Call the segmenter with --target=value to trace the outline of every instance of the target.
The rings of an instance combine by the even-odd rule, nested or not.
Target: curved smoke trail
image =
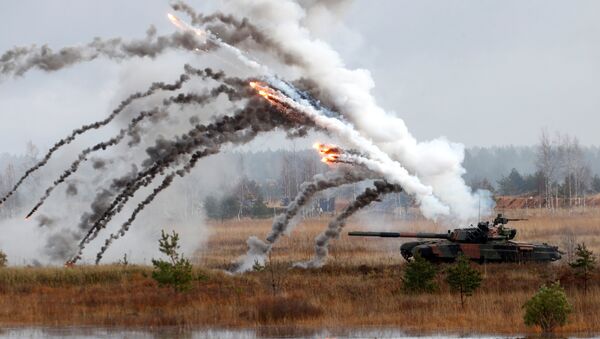
[[[411,134],[403,120],[394,114],[390,114],[378,105],[371,92],[375,84],[368,71],[361,69],[349,69],[340,56],[333,48],[322,40],[313,37],[306,24],[310,14],[303,5],[291,0],[265,0],[261,1],[232,0],[222,3],[221,11],[248,18],[252,25],[269,38],[268,44],[255,40],[255,50],[266,50],[279,57],[280,61],[301,68],[303,76],[318,86],[318,98],[335,107],[350,121],[355,125],[357,130],[385,152],[394,160],[400,161],[407,170],[426,186],[430,186],[435,195],[447,208],[443,211],[434,206],[432,211],[426,212],[427,217],[438,214],[449,216],[461,220],[477,219],[479,198],[466,184],[462,176],[466,172],[462,164],[464,157],[464,146],[442,138],[420,142]],[[221,39],[233,45],[241,44],[236,35],[237,28],[231,28],[228,35],[219,31]],[[191,15],[195,14],[178,2],[180,10]],[[196,21],[198,25],[206,25],[204,17],[200,16]],[[293,60],[286,60],[279,51],[293,56]],[[221,29],[227,30],[226,18],[222,19]],[[320,11],[327,11],[327,6],[321,6]],[[246,41],[242,41],[245,47],[252,46]],[[241,23],[245,20],[236,20]]]
[[[328,247],[331,240],[338,238],[348,218],[361,209],[367,206],[373,202],[379,200],[382,195],[401,192],[403,190],[399,185],[391,184],[385,181],[374,181],[375,188],[367,188],[364,192],[357,196],[355,200],[345,207],[343,211],[338,215],[328,224],[327,229],[318,235],[315,240],[315,255],[311,260],[295,264],[294,267],[311,268],[317,268],[321,267],[325,264],[328,254]]]
[[[82,46],[75,46],[62,48],[58,51],[54,51],[46,45],[39,47],[35,45],[28,47],[16,47],[5,52],[0,58],[0,75],[22,76],[33,68],[48,72],[56,71],[78,63],[91,61],[103,56],[112,60],[119,61],[135,57],[147,57],[154,58],[170,49],[180,49],[195,51],[200,48],[206,48],[206,41],[197,35],[190,32],[178,32],[165,36],[156,36],[156,30],[152,25],[147,31],[147,35],[145,39],[125,41],[119,38],[107,40],[96,38],[91,42]]]
[[[267,236],[265,241],[261,240],[254,236],[250,237],[247,241],[249,247],[247,253],[238,260],[234,269],[235,272],[244,272],[250,270],[255,262],[264,263],[269,252],[277,241],[289,228],[290,223],[300,210],[304,206],[308,203],[313,196],[319,192],[327,189],[364,180],[374,175],[367,171],[348,168],[346,167],[340,167],[334,171],[315,175],[312,180],[302,184],[298,193],[294,199],[288,206],[285,211],[274,218],[271,230]]]
[[[112,121],[129,105],[134,101],[143,98],[151,96],[158,90],[173,91],[181,89],[182,85],[191,78],[186,74],[182,74],[177,81],[172,84],[167,84],[160,82],[155,82],[144,92],[137,92],[131,95],[121,102],[117,108],[113,110],[111,114],[105,119],[74,129],[70,135],[56,142],[54,146],[50,148],[42,159],[32,167],[27,170],[20,178],[13,187],[0,201],[0,206],[13,195],[23,182],[33,173],[47,164],[55,152],[64,146],[69,144],[75,140],[80,135],[92,130],[98,129],[109,124]]]
[[[240,100],[242,98],[235,89],[223,84],[203,94],[180,94],[163,100],[161,108],[156,108],[152,110],[140,112],[137,116],[132,119],[127,127],[120,130],[116,136],[108,140],[95,145],[82,151],[78,157],[71,165],[45,192],[38,202],[32,209],[26,217],[27,218],[31,217],[43,204],[49,197],[53,190],[70,176],[77,171],[81,163],[86,160],[91,153],[109,148],[118,144],[128,135],[133,139],[128,145],[132,146],[140,141],[137,132],[138,124],[149,118],[156,118],[165,117],[169,114],[164,109],[173,104],[188,104],[193,103],[203,106],[223,93],[227,95],[230,101]],[[200,75],[205,78],[210,77],[215,80],[224,78],[224,73],[220,72],[215,73],[208,68],[203,71],[194,69],[190,66],[186,64],[186,73]],[[233,84],[238,80],[234,78],[230,78],[226,81]]]
[[[195,149],[211,142],[210,138],[230,127],[240,125],[245,127],[253,122],[245,121],[257,115],[254,113],[244,117],[250,111],[250,107],[272,111],[274,108],[255,98],[255,92],[247,86],[248,81],[237,78],[226,77],[223,72],[208,72],[204,69],[204,73],[213,75],[212,79],[217,79],[234,88],[233,91],[222,85],[213,90],[211,94],[225,93],[231,101],[235,101],[250,98],[246,109],[239,110],[233,117],[225,116],[219,118],[214,123],[207,125],[198,124],[185,134],[170,141],[161,139],[157,140],[154,146],[148,148],[146,152],[150,157],[141,164],[147,169],[114,179],[110,188],[121,191],[109,204],[108,200],[112,195],[109,191],[103,190],[96,197],[92,203],[91,208],[92,212],[83,214],[78,228],[88,230],[79,244],[79,254],[75,255],[70,261],[78,260],[83,247],[94,239],[102,228],[118,213],[122,210],[127,202],[139,188],[148,186],[165,169],[178,161],[180,157],[191,152]],[[183,104],[193,102],[194,96],[184,95],[177,96],[177,102]],[[192,73],[200,71],[186,65],[186,72]],[[303,128],[298,128],[298,136],[304,136]],[[307,128],[312,125],[304,123]],[[255,118],[257,123],[263,124]]]
[[[373,161],[368,162],[369,169],[381,174],[387,180],[393,183],[402,185],[406,192],[415,195],[424,216],[433,219],[450,214],[450,209],[434,195],[432,187],[422,183],[418,177],[412,174],[397,161],[391,159],[389,155],[383,151],[369,139],[362,135],[350,124],[338,118],[330,116],[314,107],[311,102],[300,97],[291,97],[278,90],[258,83],[254,85],[266,100],[273,101],[303,115],[322,128],[343,138],[360,152]],[[289,84],[285,84],[282,90],[288,93],[295,93],[294,88],[289,88]],[[277,86],[283,86],[279,82]]]
[[[198,148],[205,147],[209,152],[205,150],[195,154],[183,171],[175,171],[171,175],[185,176],[201,157],[219,152],[221,146],[227,143],[234,144],[241,144],[252,140],[258,133],[270,131],[279,128],[288,130],[296,128],[305,128],[307,124],[298,124],[294,121],[290,121],[275,108],[261,100],[251,97],[245,108],[238,110],[233,117],[225,116],[210,125],[198,125],[185,135],[172,141],[165,141],[156,144],[160,150],[152,150],[147,153],[158,155],[158,159],[147,159],[155,165],[137,174],[134,179],[127,180],[122,186],[128,187],[114,199],[109,208],[104,208],[102,213],[98,215],[95,222],[79,245],[79,252],[69,262],[73,263],[81,258],[81,253],[86,244],[104,227],[134,193],[143,186],[139,183],[150,184],[156,176],[177,161],[180,157],[193,152]],[[154,199],[155,195],[137,208],[138,212]],[[135,213],[126,228],[135,220],[137,213]],[[161,188],[156,194],[160,193],[165,188]]]

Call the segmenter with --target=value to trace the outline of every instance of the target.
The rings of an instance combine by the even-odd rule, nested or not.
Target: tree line
[[[571,207],[582,204],[586,196],[600,193],[600,176],[592,170],[594,164],[585,155],[584,149],[580,144],[577,138],[567,135],[557,134],[551,137],[546,131],[542,131],[536,150],[534,158],[535,162],[535,169],[533,173],[523,174],[513,167],[509,173],[498,180],[496,192],[501,195],[522,195],[537,196],[547,208],[552,209],[562,206]],[[475,185],[492,190],[495,188],[490,182],[485,179]]]
[[[193,217],[203,213],[214,219],[222,219],[248,217],[268,217],[278,212],[277,207],[285,206],[297,194],[301,184],[317,174],[328,170],[327,165],[321,163],[315,150],[291,147],[287,149],[258,151],[234,150],[205,160],[206,168],[194,172],[188,182],[175,187],[185,198],[184,213]],[[600,192],[600,147],[580,145],[576,137],[558,134],[551,135],[543,130],[537,146],[472,147],[465,150],[464,166],[466,170],[464,178],[474,189],[485,188],[499,195],[523,195],[539,197],[547,208],[555,208],[560,205],[576,206],[582,202],[584,197]],[[0,154],[0,195],[9,191],[24,171],[39,160],[39,149],[29,142],[25,152],[20,155]],[[21,189],[0,209],[0,219],[11,218],[20,213],[30,200],[23,197],[38,196],[46,182],[51,182],[56,174],[47,170],[37,173],[25,182]],[[321,198],[350,199],[363,189],[364,185],[347,185]],[[395,197],[395,207],[407,208],[410,204],[410,197],[400,195]],[[303,212],[309,216],[321,212],[318,201]],[[172,210],[177,207],[166,204],[165,208]],[[82,171],[93,171],[84,165]]]

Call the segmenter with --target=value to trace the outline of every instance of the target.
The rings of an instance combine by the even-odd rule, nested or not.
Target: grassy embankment
[[[528,333],[534,330],[523,325],[521,305],[545,282],[561,278],[575,309],[568,324],[560,330],[566,333],[600,332],[600,280],[596,277],[587,296],[578,288],[564,265],[524,265],[512,264],[479,266],[485,276],[482,288],[469,299],[463,311],[457,297],[449,292],[439,275],[441,291],[428,295],[407,295],[401,291],[402,260],[397,250],[399,242],[393,239],[361,239],[344,236],[333,243],[331,260],[324,268],[317,270],[289,269],[291,263],[311,257],[314,236],[326,225],[326,218],[303,223],[277,246],[272,257],[272,266],[263,271],[231,276],[219,271],[246,250],[245,240],[250,235],[265,236],[271,221],[239,221],[213,225],[214,233],[208,244],[195,258],[197,279],[189,293],[176,293],[167,288],[159,288],[150,276],[151,268],[131,266],[112,266],[64,268],[0,268],[0,326],[16,325],[179,326],[253,327],[263,325],[291,325],[301,328],[378,326],[383,327],[399,327],[408,330],[431,332]],[[540,215],[519,224],[518,239],[524,241],[534,240],[560,244],[566,233],[572,231],[578,241],[584,241],[600,254],[600,214],[588,212],[584,215],[567,213],[551,216]],[[402,222],[392,221],[391,229],[440,231],[444,228],[425,221]],[[349,225],[347,229],[366,229],[357,223]]]

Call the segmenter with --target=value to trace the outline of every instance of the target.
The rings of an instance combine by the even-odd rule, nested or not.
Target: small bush
[[[0,249],[0,268],[2,267],[6,267],[8,263],[7,255],[2,251]]]
[[[431,263],[424,259],[418,252],[414,257],[414,261],[407,263],[402,280],[403,284],[403,289],[405,292],[420,293],[430,293],[438,289],[434,279],[437,272],[435,266]]]
[[[323,312],[320,308],[307,301],[306,299],[300,296],[272,296],[258,299],[256,303],[256,313],[258,320],[262,323],[284,320],[290,320],[311,318],[320,316]]]
[[[128,257],[127,259],[127,255],[126,252],[123,256],[123,257],[120,261],[119,259],[119,264],[123,266],[128,266],[129,264]]]
[[[179,239],[179,235],[175,231],[170,235],[162,231],[160,240],[159,241],[159,250],[169,258],[169,261],[151,259],[155,270],[152,273],[152,278],[158,282],[160,286],[171,286],[176,290],[181,292],[187,290],[191,287],[191,283],[193,279],[192,270],[192,266],[190,262],[177,252],[180,247],[178,243]]]
[[[257,260],[255,260],[253,266],[252,265],[252,270],[256,272],[260,272],[264,271],[266,266],[263,264],[262,264]]]
[[[524,321],[527,326],[539,326],[544,333],[551,333],[556,327],[565,325],[569,314],[573,310],[568,301],[563,288],[557,282],[548,287],[542,286],[534,296],[522,306],[525,310]]]

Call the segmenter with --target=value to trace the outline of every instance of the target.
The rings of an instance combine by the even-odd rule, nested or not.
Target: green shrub
[[[159,241],[159,250],[169,258],[169,261],[151,259],[155,270],[152,273],[152,278],[158,282],[160,286],[170,286],[179,292],[187,290],[191,287],[191,283],[193,279],[192,270],[192,266],[188,259],[186,259],[178,253],[180,247],[178,243],[179,239],[179,235],[175,231],[170,235],[164,232],[164,229],[161,233],[161,238]]]
[[[6,267],[8,263],[7,256],[4,252],[0,250],[0,267]]]
[[[416,293],[430,293],[436,290],[437,286],[434,280],[437,272],[435,266],[423,258],[418,252],[414,257],[413,261],[409,262],[406,266],[402,280],[404,291]]]
[[[452,290],[460,294],[461,305],[464,309],[464,301],[466,296],[471,296],[474,291],[480,286],[482,279],[480,272],[470,266],[469,259],[461,253],[458,258],[456,263],[448,268],[447,271],[446,281]]]
[[[544,333],[552,333],[555,327],[565,325],[569,314],[573,310],[568,301],[565,293],[563,289],[557,282],[548,287],[542,286],[534,296],[522,306],[525,310],[524,321],[527,326],[540,326]]]
[[[576,260],[568,264],[574,269],[576,276],[583,281],[584,289],[584,293],[587,293],[587,289],[589,280],[591,280],[593,271],[596,266],[596,259],[592,251],[587,249],[584,243],[577,245],[576,252],[575,251]]]

